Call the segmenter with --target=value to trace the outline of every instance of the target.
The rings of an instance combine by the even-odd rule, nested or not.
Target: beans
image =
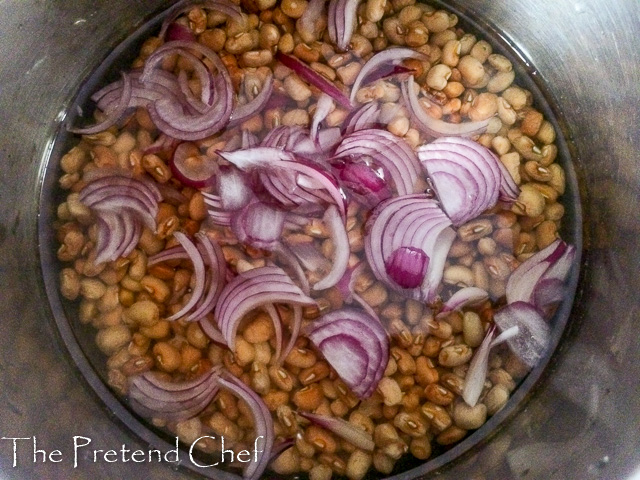
[[[511,85],[515,79],[515,71],[507,71],[505,72],[499,72],[494,75],[488,82],[486,86],[488,92],[494,93],[498,93],[503,91]]]
[[[493,231],[493,227],[491,221],[485,218],[478,218],[463,225],[458,228],[458,237],[465,242],[472,242],[491,234]]]
[[[307,442],[320,452],[331,454],[335,453],[338,448],[338,443],[332,434],[326,430],[316,425],[310,425],[305,431],[304,438]]]
[[[465,84],[471,86],[480,82],[484,78],[485,72],[483,64],[471,55],[465,55],[460,58],[457,67],[458,70],[462,76]]]
[[[327,363],[323,361],[318,361],[312,366],[301,371],[298,377],[302,385],[308,385],[312,383],[317,382],[327,377],[330,373],[330,369]]]
[[[467,363],[471,358],[474,352],[467,346],[463,344],[461,345],[454,345],[443,348],[440,352],[438,358],[439,364],[446,367],[453,367]]]
[[[447,84],[447,82],[451,75],[451,68],[444,64],[437,64],[431,68],[428,72],[426,82],[429,87],[437,90],[441,90],[445,88]]]
[[[60,274],[60,290],[62,295],[69,300],[75,300],[80,294],[81,287],[80,278],[78,274],[74,269],[70,268],[64,268]]]
[[[280,7],[283,13],[288,16],[295,19],[300,18],[307,7],[308,2],[305,0],[282,0]]]
[[[336,71],[338,77],[344,85],[349,86],[353,84],[361,68],[361,64],[358,62],[352,62],[337,68]]]
[[[142,326],[149,327],[157,323],[160,315],[158,305],[150,301],[143,300],[135,303],[125,311],[126,317],[132,321]]]
[[[89,300],[98,300],[105,294],[106,290],[106,285],[97,279],[89,278],[84,278],[80,280],[80,292],[83,297]]]
[[[311,97],[312,93],[306,83],[301,80],[297,75],[291,74],[286,78],[284,82],[284,86],[285,90],[290,97],[294,100],[299,102],[308,100]]]
[[[305,348],[294,348],[288,355],[285,360],[285,363],[292,366],[300,368],[307,368],[311,367],[315,364],[317,360],[316,355],[312,351]]]
[[[365,9],[366,17],[370,22],[377,22],[381,20],[384,15],[387,0],[367,0]]]
[[[478,428],[486,422],[487,414],[487,408],[483,403],[479,403],[472,407],[468,405],[463,401],[460,401],[455,404],[453,412],[453,419],[457,427],[466,430],[473,430]]]
[[[543,213],[545,205],[545,200],[542,194],[534,187],[528,184],[526,184],[521,186],[521,192],[513,208],[514,211],[532,217],[540,216]]]
[[[423,437],[413,438],[412,439],[409,446],[409,450],[413,456],[421,460],[425,460],[431,456],[431,446],[430,439],[426,436]]]
[[[382,395],[383,399],[385,405],[390,406],[400,405],[403,395],[399,385],[393,378],[387,377],[383,377],[378,384],[377,391]]]
[[[474,279],[473,272],[468,268],[464,266],[459,265],[455,265],[445,268],[443,275],[443,282],[449,284],[456,285],[461,287],[465,287],[474,286]]]
[[[450,405],[454,399],[454,395],[450,391],[443,387],[439,385],[435,384],[429,384],[425,389],[425,395],[428,400],[433,403],[437,405],[444,406]]]
[[[294,384],[294,380],[287,370],[275,366],[271,366],[268,370],[269,375],[273,383],[281,390],[286,392],[290,392],[293,388]]]
[[[436,438],[436,442],[441,445],[450,445],[458,442],[463,439],[467,435],[467,431],[456,426],[452,425],[440,433]]]
[[[361,450],[354,450],[348,459],[345,471],[346,476],[351,480],[360,480],[365,476],[370,467],[372,462],[372,455]]]
[[[131,332],[127,326],[123,325],[115,325],[99,330],[96,336],[96,344],[103,353],[107,355],[111,355],[124,346],[131,340]]]
[[[427,425],[421,417],[419,413],[415,412],[400,412],[394,419],[394,425],[400,430],[413,438],[425,436],[427,429]]]
[[[498,110],[498,98],[495,94],[487,92],[483,92],[476,97],[472,103],[471,107],[468,112],[469,118],[473,121],[480,121],[485,120],[495,115]]]
[[[296,406],[301,409],[311,411],[318,408],[323,398],[322,390],[318,383],[313,383],[295,392],[292,399]]]

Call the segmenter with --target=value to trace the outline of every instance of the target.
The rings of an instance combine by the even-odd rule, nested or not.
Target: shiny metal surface
[[[581,182],[585,216],[585,253],[579,300],[573,314],[572,327],[549,372],[523,409],[486,443],[443,470],[439,478],[534,479],[627,479],[640,465],[640,338],[636,330],[640,318],[639,279],[640,255],[639,176],[640,125],[640,4],[634,0],[569,0],[511,1],[467,0],[454,3],[499,29],[502,35],[521,50],[550,89],[567,128]],[[111,49],[146,17],[171,2],[159,0],[66,1],[62,0],[0,0],[0,116],[3,120],[0,135],[0,303],[3,307],[0,323],[0,478],[132,478],[143,473],[156,479],[191,478],[190,474],[170,468],[170,464],[96,461],[90,456],[73,457],[73,436],[89,437],[95,449],[148,449],[107,411],[88,388],[64,352],[50,319],[38,266],[36,224],[40,164],[60,117],[81,81]],[[34,436],[39,450],[60,450],[59,463],[33,455]],[[29,438],[17,441],[17,465],[14,469],[12,437]]]

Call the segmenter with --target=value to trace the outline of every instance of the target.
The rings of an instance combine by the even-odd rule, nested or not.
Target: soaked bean
[[[483,402],[486,407],[487,414],[491,416],[494,415],[503,408],[506,404],[509,398],[510,393],[509,390],[502,385],[498,384],[493,386],[487,393],[484,398]]]
[[[461,345],[454,345],[443,348],[440,352],[438,358],[439,364],[446,367],[454,367],[468,362],[471,358],[473,354],[472,349],[463,344]]]
[[[468,405],[463,401],[459,401],[454,405],[453,414],[453,419],[456,426],[464,430],[473,430],[479,428],[486,422],[487,416],[487,408],[483,403],[479,403],[472,407]]]
[[[377,391],[382,395],[383,399],[385,405],[389,406],[393,406],[401,404],[403,394],[396,380],[392,378],[388,377],[383,377],[378,384]]]

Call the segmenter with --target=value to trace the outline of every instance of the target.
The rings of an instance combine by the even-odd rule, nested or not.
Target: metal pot
[[[640,336],[633,330],[640,315],[640,301],[637,297],[640,237],[638,152],[640,148],[638,101],[640,94],[640,7],[636,1],[555,0],[495,2],[487,0],[453,1],[449,3],[494,31],[523,55],[535,79],[547,87],[571,148],[583,200],[585,248],[577,298],[567,334],[546,371],[522,405],[500,428],[454,461],[439,467],[440,478],[547,479],[629,478],[640,465]],[[4,121],[0,133],[0,243],[4,247],[0,265],[0,300],[5,310],[0,323],[0,475],[15,478],[131,478],[140,474],[157,478],[192,478],[186,470],[175,471],[173,462],[117,460],[110,464],[98,450],[149,450],[149,445],[134,434],[99,401],[65,351],[50,316],[38,255],[37,221],[43,159],[48,155],[54,134],[81,82],[119,42],[128,36],[144,19],[171,3],[165,0],[107,1],[20,0],[0,3],[0,34],[5,46],[0,53],[0,109]],[[426,472],[418,468],[397,478],[416,478]]]

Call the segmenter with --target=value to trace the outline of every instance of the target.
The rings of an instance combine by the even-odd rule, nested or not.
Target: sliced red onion
[[[199,325],[201,329],[210,339],[219,344],[226,345],[226,341],[217,327],[216,322],[212,315],[208,314],[203,318],[199,320]]]
[[[231,219],[231,227],[238,240],[242,243],[250,245],[256,248],[273,251],[280,242],[283,230],[285,218],[285,211],[256,200],[248,204],[234,215]]]
[[[243,130],[242,133],[242,139],[241,148],[249,148],[253,147],[258,146],[259,142],[259,141],[256,135],[252,133],[247,130]]]
[[[479,304],[487,300],[489,296],[488,292],[483,289],[476,287],[465,287],[455,292],[442,306],[441,313],[460,310],[466,306]]]
[[[249,462],[244,472],[243,477],[250,480],[255,480],[259,479],[266,468],[270,459],[275,437],[273,422],[270,412],[263,400],[250,388],[237,378],[224,371],[218,381],[219,386],[226,389],[246,403],[253,416],[255,430],[254,435],[257,449],[261,443],[264,449],[256,451],[258,456],[257,461]],[[260,438],[263,442],[259,442]]]
[[[346,108],[351,109],[352,105],[348,97],[338,88],[308,66],[296,58],[279,51],[276,54],[276,59],[286,66],[294,71],[299,77],[333,98],[341,105]]]
[[[257,171],[261,174],[260,178],[266,190],[284,206],[311,204],[317,206],[319,202],[334,203],[338,208],[342,218],[346,216],[345,198],[334,176],[319,165],[297,158],[290,153],[273,147],[257,147],[233,152],[217,152],[220,156],[242,170]]]
[[[328,10],[328,32],[331,40],[341,51],[346,51],[354,31],[356,20],[356,16],[359,0],[330,0]]]
[[[332,97],[327,94],[322,93],[319,98],[316,105],[316,109],[313,116],[310,131],[310,137],[314,142],[317,141],[319,125],[325,119],[332,109],[334,105]]]
[[[465,377],[465,381],[462,394],[463,399],[469,406],[474,407],[477,403],[481,395],[487,375],[489,355],[495,333],[495,326],[492,326],[488,331],[479,347],[474,354]]]
[[[166,25],[164,36],[165,40],[168,41],[180,40],[185,41],[196,41],[196,37],[192,30],[188,27],[180,23],[174,21]]]
[[[494,321],[503,332],[513,327],[518,327],[519,331],[517,335],[507,340],[508,345],[511,349],[524,363],[530,367],[534,367],[543,356],[549,343],[550,335],[550,328],[542,316],[540,311],[530,304],[521,301],[517,301],[509,304],[499,310],[494,315]]]
[[[343,123],[342,128],[344,134],[347,135],[360,130],[382,127],[380,119],[379,120],[381,109],[378,102],[370,102],[351,112]]]
[[[235,351],[235,338],[237,329],[240,322],[247,313],[256,308],[275,303],[298,305],[315,305],[315,301],[304,294],[300,289],[281,268],[273,266],[265,266],[241,273],[225,286],[221,294],[215,309],[215,315],[221,332],[230,350]]]
[[[372,435],[358,427],[341,418],[326,416],[302,411],[298,411],[299,415],[309,420],[315,424],[323,428],[332,432],[341,438],[347,441],[357,448],[367,451],[374,451],[375,445]]]
[[[512,203],[516,201],[520,192],[519,188],[504,165],[494,152],[479,144],[467,138],[453,137],[442,137],[433,142],[439,144],[455,145],[459,147],[461,153],[470,158],[474,159],[481,164],[488,164],[495,178],[498,178],[499,192],[499,200],[506,203]]]
[[[413,149],[402,139],[385,130],[373,129],[366,129],[357,131],[344,137],[334,155],[334,159],[340,159],[346,162],[361,162],[369,158],[373,164],[381,168],[388,173],[399,196],[409,195],[423,190],[425,185],[422,167]]]
[[[214,100],[207,105],[206,109],[193,113],[189,112],[185,113],[184,103],[163,98],[148,104],[149,115],[156,126],[165,133],[175,138],[190,141],[203,139],[216,133],[228,123],[232,111],[233,99],[233,88],[229,74],[225,66],[215,52],[199,42],[173,41],[167,43],[160,47],[147,59],[143,73],[140,79],[143,84],[150,79],[153,79],[158,65],[168,55],[179,54],[189,58],[189,51],[193,50],[205,56],[218,70],[213,82]]]
[[[385,180],[383,172],[366,162],[362,161],[351,162],[353,161],[334,160],[332,163],[334,170],[338,172],[338,177],[345,189],[361,204],[369,208],[373,208],[383,201],[393,196],[393,192],[390,186]]]
[[[327,361],[353,392],[361,398],[368,398],[375,390],[384,372],[388,361],[389,351],[389,343],[387,335],[381,324],[363,311],[352,308],[344,308],[326,314],[309,326],[307,336],[321,352]]]
[[[374,211],[368,223],[368,233],[365,237],[365,252],[374,276],[393,289],[410,298],[421,301],[432,302],[435,298],[441,281],[448,252],[455,236],[455,232],[451,227],[451,222],[440,208],[435,200],[424,194],[416,194],[390,199],[379,205]],[[420,286],[415,288],[404,288],[391,278],[387,272],[387,266],[393,252],[403,247],[410,247],[421,250],[429,259],[426,271]]]
[[[119,91],[121,97],[117,100],[117,104],[111,109],[103,112],[107,117],[102,121],[89,127],[79,128],[67,128],[68,131],[75,134],[88,135],[101,132],[116,124],[122,117],[129,108],[133,92],[133,87],[132,80],[129,74],[122,72],[122,87]]]
[[[220,367],[213,367],[212,369],[193,380],[181,382],[170,382],[159,377],[155,372],[149,371],[129,377],[128,393],[131,405],[136,412],[145,417],[160,418],[165,420],[178,422],[194,417],[208,406],[218,391],[218,386]]]
[[[314,290],[318,291],[330,288],[337,284],[344,274],[348,266],[350,254],[350,247],[346,229],[337,207],[330,205],[324,216],[324,222],[329,229],[334,248],[333,263],[330,272],[313,286]]]
[[[190,299],[180,310],[167,318],[168,321],[172,321],[182,317],[188,313],[191,309],[195,307],[204,292],[205,284],[205,265],[202,257],[194,243],[182,232],[174,232],[173,236],[180,244],[184,249],[192,263],[194,268],[195,284],[192,290]]]
[[[231,114],[230,120],[227,127],[230,128],[236,126],[253,117],[263,111],[273,91],[274,80],[272,74],[269,74],[262,87],[260,93],[247,103],[236,107]]]
[[[400,47],[386,49],[373,55],[363,66],[356,78],[352,86],[350,98],[351,102],[354,102],[357,93],[361,86],[370,75],[380,68],[389,64],[393,65],[397,65],[404,60],[409,58],[424,59],[425,55],[413,49]]]
[[[575,247],[557,239],[547,247],[539,251],[516,268],[507,281],[506,292],[507,302],[512,303],[520,301],[529,303],[537,307],[542,311],[557,297],[549,291],[549,287],[556,289],[558,285],[563,284],[572,266],[576,253]],[[543,304],[539,305],[536,302],[536,297]]]
[[[421,285],[426,273],[429,262],[429,258],[423,250],[413,247],[400,247],[392,252],[389,258],[385,264],[386,273],[393,281],[401,287],[409,289],[417,287]]]
[[[225,272],[226,268],[226,262],[220,245],[202,232],[199,232],[194,235],[198,241],[198,245],[203,253],[203,259],[207,267],[208,288],[201,301],[196,307],[194,311],[190,313],[187,319],[190,321],[198,321],[214,310],[215,305],[219,297],[226,282]]]
[[[190,142],[182,142],[175,150],[169,162],[169,166],[173,174],[183,185],[198,189],[207,187],[212,184],[218,169],[217,163],[212,159],[201,153],[197,145]]]
[[[156,154],[162,152],[172,152],[180,143],[180,141],[169,136],[163,133],[161,133],[156,140],[143,151],[144,154]]]
[[[420,104],[418,97],[414,89],[414,80],[412,75],[407,81],[402,83],[401,87],[405,104],[414,118],[418,128],[426,134],[434,138],[445,136],[457,136],[470,137],[484,132],[490,120],[472,122],[465,122],[457,124],[445,122],[434,118],[427,114]]]
[[[220,167],[216,185],[220,200],[220,207],[225,210],[230,211],[238,210],[246,206],[250,201],[253,196],[253,192],[248,184],[246,177],[238,170],[232,167]]]
[[[490,150],[470,140],[450,137],[443,137],[429,144],[421,146],[418,151],[418,156],[429,176],[445,211],[455,226],[459,226],[475,218],[485,211],[495,206],[499,198],[501,181],[500,161]]]
[[[190,11],[195,6],[205,9],[219,12],[224,14],[238,23],[244,23],[244,17],[239,6],[228,0],[179,0],[172,5],[166,13],[167,15],[161,27],[158,37],[170,41],[168,29],[179,16]],[[186,38],[178,38],[181,40],[186,40]]]
[[[321,272],[328,272],[331,268],[331,264],[318,250],[313,243],[301,243],[299,244],[288,244],[289,249],[301,263],[304,268],[310,271],[318,273]]]

